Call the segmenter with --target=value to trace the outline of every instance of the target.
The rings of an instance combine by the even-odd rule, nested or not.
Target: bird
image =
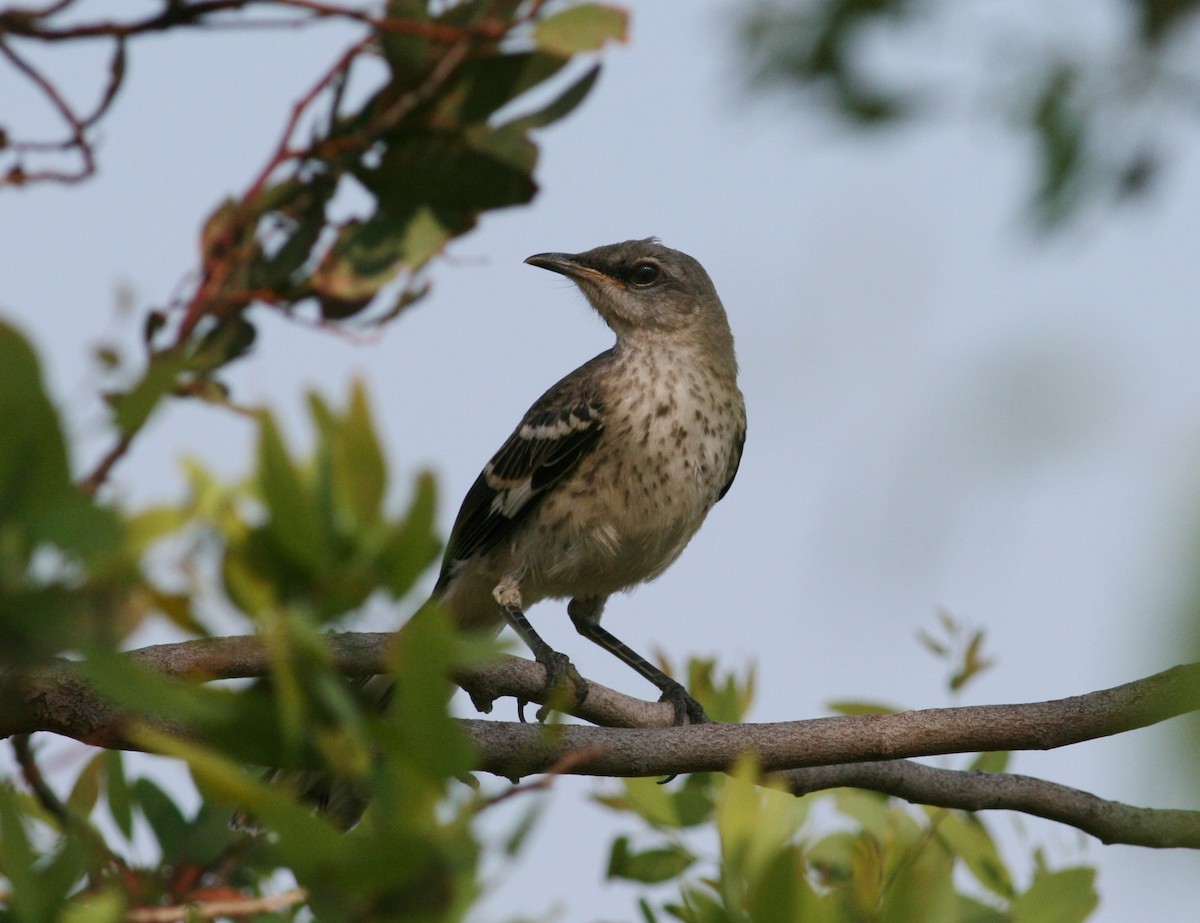
[[[704,722],[708,717],[684,687],[600,625],[608,597],[659,577],[679,556],[717,502],[727,494],[739,469],[746,433],[746,415],[732,335],[724,307],[707,272],[696,259],[650,238],[606,245],[578,253],[548,252],[527,257],[525,263],[560,274],[573,281],[615,335],[615,344],[565,376],[536,400],[469,489],[454,522],[433,596],[460,629],[472,632],[510,626],[547,670],[547,688],[572,685],[578,702],[586,697],[587,685],[567,658],[544,642],[524,613],[542,599],[568,599],[568,613],[577,631],[626,663],[661,691],[661,699],[674,705],[676,724]]]
[[[496,632],[509,625],[545,668],[547,690],[573,692],[577,703],[586,699],[588,686],[566,655],[552,649],[533,628],[524,610],[543,599],[568,599],[567,612],[578,632],[622,660],[660,690],[661,700],[673,705],[676,725],[706,723],[704,708],[680,684],[599,624],[608,598],[659,576],[678,558],[715,504],[727,494],[738,471],[746,435],[746,414],[728,318],[709,275],[695,258],[648,238],[607,245],[578,253],[546,252],[527,257],[525,263],[564,275],[576,285],[616,336],[614,345],[569,373],[535,401],[471,486],[454,521],[432,597],[462,632]],[[357,783],[321,772],[270,772],[266,777],[287,784],[344,830],[355,825],[366,807],[368,793]],[[365,704],[386,710],[394,687],[389,676],[378,676],[354,682]],[[241,809],[230,820],[235,829],[257,830],[255,818]]]

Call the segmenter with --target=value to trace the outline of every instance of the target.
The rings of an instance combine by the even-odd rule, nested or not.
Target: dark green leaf
[[[152,781],[145,777],[136,779],[130,787],[133,802],[137,805],[154,834],[166,862],[174,860],[177,856],[188,830],[188,823],[182,812],[171,797]]]
[[[116,425],[123,435],[131,435],[142,427],[164,397],[173,391],[181,374],[188,366],[189,359],[182,350],[174,349],[155,354],[138,382],[128,391],[116,394],[111,397]]]
[[[131,797],[124,771],[123,754],[118,750],[105,751],[106,801],[110,815],[117,826],[127,840],[132,836],[132,808]]]
[[[608,879],[618,878],[652,884],[670,880],[676,878],[689,868],[695,860],[695,856],[681,845],[673,844],[663,848],[651,849],[634,852],[630,850],[628,838],[620,837],[612,844],[607,872]]]
[[[510,123],[505,127],[515,127],[523,131],[547,126],[569,115],[583,100],[592,89],[600,73],[600,65],[596,64],[551,102],[533,113],[522,116]]]
[[[514,54],[494,55],[474,60],[460,68],[456,85],[457,92],[446,94],[447,108],[443,116],[455,118],[461,123],[484,121],[495,112],[522,94],[558,73],[568,61],[565,57],[537,52],[524,52]]]
[[[393,527],[381,555],[381,561],[386,569],[384,579],[389,592],[397,599],[409,592],[419,577],[437,558],[440,546],[434,532],[436,509],[436,483],[431,473],[425,472],[418,477],[409,509],[404,518]]]
[[[312,498],[287,452],[276,424],[271,416],[264,414],[260,418],[260,434],[258,452],[258,485],[270,517],[267,528],[274,543],[296,565],[305,569],[315,568],[325,548]]]

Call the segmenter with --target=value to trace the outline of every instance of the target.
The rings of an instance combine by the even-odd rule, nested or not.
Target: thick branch
[[[741,753],[755,752],[764,771],[966,752],[1056,748],[1144,727],[1200,708],[1200,664],[1189,664],[1124,685],[1080,696],[1037,703],[931,709],[883,715],[834,717],[765,724],[712,724],[684,727],[615,729],[574,726],[557,729],[551,743],[537,726],[510,728],[499,722],[467,721],[467,725],[481,752],[481,768],[503,774],[543,771],[568,751],[601,747],[604,753],[572,768],[575,773],[614,776],[646,776],[721,770],[730,767]]]
[[[512,722],[465,720],[463,726],[479,750],[479,769],[512,778],[551,769],[585,775],[648,776],[727,769],[742,753],[754,752],[765,771],[781,773],[795,794],[846,785],[872,789],[916,802],[970,810],[1008,808],[1070,824],[1107,842],[1200,848],[1200,812],[1134,808],[1060,785],[1023,776],[943,770],[901,760],[905,757],[996,750],[1051,749],[1144,727],[1200,708],[1200,664],[1190,664],[1106,690],[1039,703],[932,709],[887,715],[838,717],[768,724],[712,724],[673,728],[671,706],[631,698],[595,683],[575,715],[598,726],[543,727]],[[87,687],[72,664],[62,662],[29,677],[9,678],[0,713],[0,736],[46,730],[103,746],[128,747],[123,731],[132,716],[121,714]],[[261,643],[251,636],[156,645],[126,655],[171,677],[203,680],[267,675],[270,666]],[[506,658],[455,677],[484,711],[502,695],[540,702],[545,675],[541,665],[517,658]],[[347,675],[369,675],[385,671],[390,634],[340,634],[328,639],[337,665]]]

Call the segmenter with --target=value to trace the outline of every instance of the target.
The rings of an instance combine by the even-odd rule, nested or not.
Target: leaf
[[[661,883],[679,877],[695,862],[695,856],[681,845],[671,844],[666,847],[635,852],[630,849],[628,837],[618,837],[612,844],[606,875],[609,879],[617,878],[651,884]]]
[[[1012,923],[1082,923],[1098,905],[1099,899],[1094,886],[1096,870],[1087,866],[1056,871],[1037,870],[1030,888],[1015,899],[1011,905]]]
[[[293,564],[305,571],[316,568],[323,550],[323,539],[313,501],[289,456],[273,418],[268,414],[261,414],[258,457],[258,486],[270,516],[267,529],[276,547],[282,551]]]
[[[923,923],[956,923],[954,916],[957,904],[953,878],[954,863],[952,855],[937,841],[921,838],[908,847],[885,886],[880,917],[881,923],[909,923],[914,920]]]
[[[67,799],[67,808],[78,817],[89,817],[99,798],[101,778],[105,765],[104,752],[102,751],[91,758],[85,765],[77,778]]]
[[[598,801],[618,810],[626,810],[635,813],[653,827],[668,828],[678,827],[678,816],[672,796],[668,789],[653,779],[633,777],[622,780],[622,795],[610,799],[598,798]]]
[[[464,124],[485,121],[494,113],[526,92],[557,74],[567,63],[567,57],[539,52],[522,52],[511,54],[492,55],[468,62],[459,69],[455,92],[445,94],[443,98],[443,118],[453,118]]]
[[[349,405],[345,414],[337,423],[336,428],[321,441],[329,440],[333,485],[338,507],[350,515],[350,531],[361,530],[380,520],[380,507],[385,492],[387,479],[386,464],[374,428],[364,386],[360,380],[353,384]]]
[[[803,892],[812,891],[806,880],[802,857],[797,847],[789,846],[778,851],[769,858],[761,872],[750,884],[747,902],[748,919],[758,923],[793,923],[798,920],[817,922],[811,913],[802,914],[801,907],[807,896]]]
[[[108,888],[102,891],[74,896],[64,909],[59,923],[122,923],[126,918],[125,900],[121,893],[114,888]]]
[[[972,771],[995,773],[1005,772],[1010,762],[1012,755],[1010,751],[989,751],[977,755],[968,768]]]
[[[189,366],[189,359],[182,349],[173,349],[154,354],[140,379],[130,390],[110,396],[110,401],[113,407],[115,424],[122,435],[128,436],[138,431],[146,422],[164,397],[174,389],[181,373]]]
[[[524,131],[547,126],[569,115],[583,100],[592,89],[600,73],[600,64],[592,67],[551,102],[536,111],[520,117],[508,123],[504,127],[514,127]]]
[[[431,473],[423,472],[417,478],[409,508],[402,520],[394,524],[381,553],[381,560],[385,569],[384,577],[387,588],[394,598],[401,598],[409,592],[419,577],[437,558],[441,546],[434,533],[437,500],[436,483]]]
[[[964,652],[962,665],[956,673],[950,679],[949,686],[952,691],[958,691],[977,675],[991,667],[995,663],[992,659],[983,657],[981,653],[985,632],[978,629],[973,635]]]
[[[897,714],[904,710],[891,705],[875,702],[840,700],[827,703],[827,708],[834,713],[850,716],[865,716],[885,714]]]
[[[449,704],[453,689],[452,675],[456,664],[456,633],[447,615],[436,606],[427,606],[416,613],[398,634],[393,653],[395,687],[388,715],[389,723],[396,735],[398,754],[425,777],[438,782],[468,772],[473,768],[474,750],[462,729],[449,712]]]
[[[566,9],[542,20],[535,27],[533,36],[535,44],[543,51],[568,57],[578,53],[598,50],[611,41],[625,42],[628,24],[628,13],[617,8],[593,3],[584,3]]]
[[[932,818],[936,811],[935,835],[951,853],[963,861],[979,883],[1002,898],[1009,899],[1013,897],[1015,890],[1010,872],[987,828],[975,815],[963,812],[926,808]]]
[[[312,813],[308,806],[295,803],[283,790],[260,781],[234,762],[207,748],[144,727],[132,729],[133,737],[148,749],[187,761],[194,777],[203,789],[214,794],[231,807],[243,805],[278,836],[277,847],[283,859],[302,880],[328,870],[331,862],[339,853],[339,834],[329,822]]]
[[[188,823],[182,812],[171,797],[148,778],[142,777],[135,780],[131,787],[132,800],[138,807],[154,834],[163,855],[164,862],[170,862],[178,856],[179,849],[187,833]]]
[[[120,750],[107,750],[105,754],[106,801],[109,813],[117,827],[127,840],[132,836],[132,805],[131,796],[124,771],[123,756]]]

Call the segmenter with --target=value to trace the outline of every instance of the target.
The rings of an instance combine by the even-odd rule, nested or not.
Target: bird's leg
[[[686,690],[682,685],[629,647],[600,625],[600,620],[606,600],[606,597],[585,597],[572,599],[568,606],[568,612],[577,631],[582,635],[617,657],[661,690],[660,701],[671,703],[675,709],[675,725],[706,723],[710,721],[702,707]]]
[[[576,706],[584,701],[588,692],[588,685],[566,655],[554,650],[541,638],[525,616],[519,582],[515,577],[507,574],[493,590],[493,595],[507,624],[514,630],[534,655],[535,660],[543,666],[546,672],[545,690],[551,700],[564,693],[573,698]],[[537,720],[542,722],[549,713],[549,706],[545,705],[537,711]],[[518,704],[520,718],[524,722],[523,701]]]

